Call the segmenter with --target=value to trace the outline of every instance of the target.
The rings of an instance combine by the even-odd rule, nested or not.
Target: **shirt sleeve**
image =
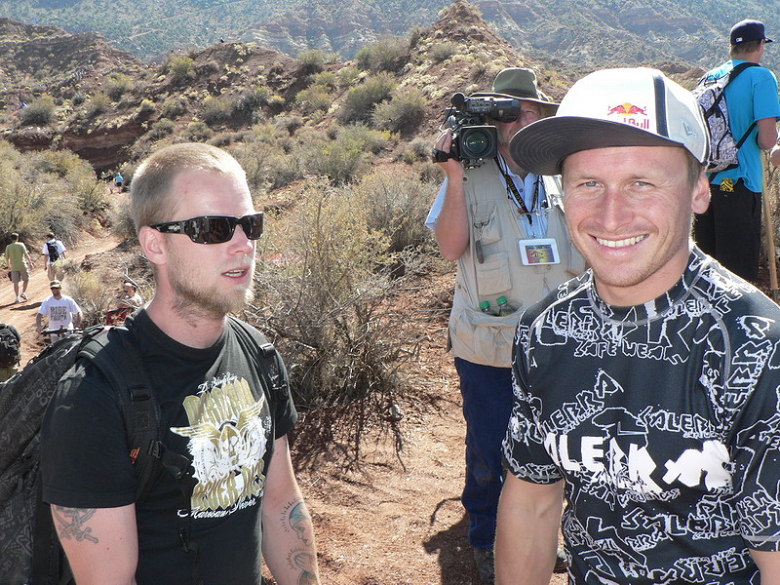
[[[442,184],[425,221],[425,226],[433,231],[442,209],[447,186],[447,180],[445,179]]]
[[[753,85],[753,101],[754,119],[757,120],[768,118],[776,118],[780,117],[780,102],[778,99],[778,86],[776,78],[772,72],[767,69],[761,68],[755,68],[761,75],[757,75]]]
[[[287,434],[292,428],[297,420],[298,414],[294,404],[290,390],[288,374],[283,362],[280,357],[279,361],[280,367],[280,376],[283,381],[283,386],[286,390],[283,396],[280,391],[280,394],[274,402],[275,408],[273,413],[275,424],[275,439],[279,438]]]
[[[562,474],[544,447],[544,438],[537,423],[541,407],[541,400],[533,395],[528,380],[528,353],[530,330],[528,325],[521,321],[515,340],[512,372],[514,400],[507,431],[503,444],[503,454],[508,471],[518,478],[537,484],[550,484],[562,479]]]

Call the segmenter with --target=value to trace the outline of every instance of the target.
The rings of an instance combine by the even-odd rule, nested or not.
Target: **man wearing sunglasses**
[[[457,262],[455,294],[449,324],[449,341],[460,381],[466,425],[466,479],[461,501],[469,515],[468,538],[481,579],[486,585],[493,584],[493,547],[495,535],[497,506],[502,484],[501,444],[512,408],[511,357],[512,342],[521,309],[540,300],[549,292],[584,269],[582,258],[572,244],[566,228],[560,201],[560,183],[557,177],[545,177],[528,173],[509,156],[509,142],[516,132],[540,119],[554,114],[557,108],[538,88],[535,73],[530,69],[510,68],[498,72],[491,92],[473,96],[520,99],[520,111],[492,122],[497,130],[499,155],[478,168],[464,169],[462,163],[452,158],[439,164],[447,175],[425,223],[433,230],[443,256]],[[435,149],[446,153],[451,151],[452,135],[448,129],[436,140]]]
[[[276,358],[283,384],[267,385],[261,369],[268,367],[255,336],[229,313],[240,311],[252,296],[255,242],[262,234],[263,216],[255,210],[244,173],[237,161],[221,149],[203,144],[179,144],[159,150],[142,163],[133,177],[131,191],[132,213],[142,251],[153,267],[156,289],[151,302],[125,323],[142,354],[145,372],[159,402],[165,427],[164,452],[188,458],[183,474],[160,471],[148,495],[135,503],[136,482],[119,405],[106,379],[88,366],[78,365],[62,383],[68,390],[45,425],[42,453],[44,499],[50,503],[58,534],[79,585],[150,583],[260,585],[263,557],[279,585],[319,584],[312,523],[294,475],[286,436],[297,416],[288,391],[284,367]]]

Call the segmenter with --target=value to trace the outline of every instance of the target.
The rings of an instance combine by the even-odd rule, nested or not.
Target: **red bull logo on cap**
[[[617,115],[622,117],[622,122],[633,125],[644,130],[649,130],[650,126],[646,107],[641,107],[627,102],[608,108],[607,117]]]

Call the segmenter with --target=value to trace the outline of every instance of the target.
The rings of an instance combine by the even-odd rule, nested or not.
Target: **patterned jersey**
[[[516,477],[539,484],[565,480],[566,508],[562,526],[571,560],[570,573],[573,584],[733,585],[758,584],[759,574],[747,548],[773,552],[780,548],[780,417],[778,406],[780,379],[780,308],[752,286],[734,276],[695,248],[682,279],[666,294],[641,306],[617,307],[606,304],[597,295],[590,271],[524,314],[517,333],[514,359],[515,403],[503,450],[509,469]]]

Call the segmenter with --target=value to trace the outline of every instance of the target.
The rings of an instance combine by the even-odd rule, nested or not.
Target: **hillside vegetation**
[[[319,49],[351,59],[362,46],[393,36],[402,35],[415,26],[427,26],[436,21],[441,10],[451,4],[449,0],[179,0],[0,0],[0,14],[31,24],[55,25],[71,32],[97,31],[117,47],[145,60],[177,50],[201,49],[219,42],[251,42],[295,56],[306,49]],[[729,26],[745,17],[763,19],[770,33],[780,36],[780,3],[776,0],[741,0],[737,2],[709,0],[473,0],[491,27],[523,53],[583,66],[634,64],[672,60],[705,66],[724,55]],[[780,57],[768,50],[767,63],[771,66],[780,63]]]

